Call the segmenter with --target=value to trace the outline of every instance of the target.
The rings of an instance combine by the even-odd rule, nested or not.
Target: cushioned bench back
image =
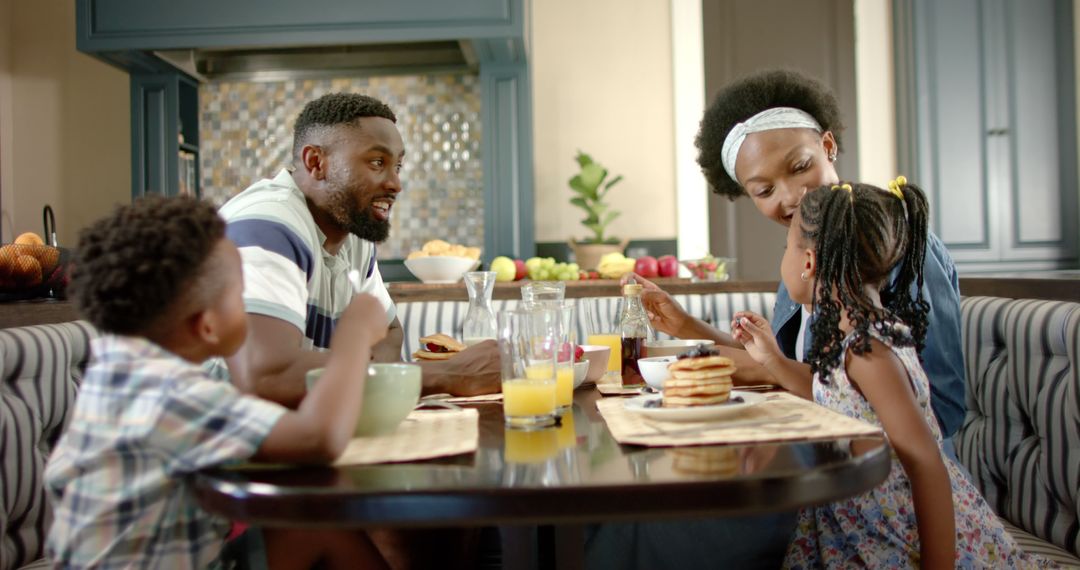
[[[970,471],[976,483],[997,513],[1020,527],[1073,553],[1080,554],[1080,527],[1078,521],[1080,479],[1080,304],[1068,302],[971,297],[962,300],[964,352],[967,371],[967,417],[955,440],[960,459]]]
[[[461,301],[423,301],[397,304],[398,315],[405,333],[402,356],[406,360],[411,360],[411,354],[418,349],[420,337],[440,332],[460,338],[468,303]],[[674,297],[689,313],[710,323],[725,332],[729,332],[731,318],[734,312],[741,310],[751,310],[771,318],[775,302],[775,292],[751,292],[746,293],[726,293],[679,295]],[[597,311],[606,322],[614,322],[619,311],[621,297],[577,298],[576,331],[579,339],[585,339],[589,331],[581,304],[588,304]],[[491,303],[496,312],[517,307],[520,300],[496,300]],[[657,338],[671,338],[660,333]]]
[[[0,329],[0,476],[0,570],[15,568],[41,557],[45,532],[51,520],[51,513],[45,496],[42,478],[45,462],[68,420],[89,354],[89,340],[97,334],[87,322]]]

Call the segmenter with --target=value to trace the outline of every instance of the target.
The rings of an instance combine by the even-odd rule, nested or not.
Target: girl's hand
[[[778,358],[784,357],[773,335],[768,321],[759,314],[747,311],[740,311],[735,313],[731,325],[732,335],[735,340],[741,343],[753,359],[760,364],[768,366],[770,362]]]

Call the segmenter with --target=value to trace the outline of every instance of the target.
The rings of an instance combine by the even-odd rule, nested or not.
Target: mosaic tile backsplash
[[[394,110],[407,152],[401,176],[404,190],[393,208],[391,237],[378,250],[380,259],[401,259],[428,240],[436,238],[475,247],[483,246],[483,167],[481,159],[481,100],[479,80],[475,75],[437,74],[432,75],[355,78],[299,79],[270,82],[218,81],[200,85],[200,159],[203,197],[219,205],[258,179],[271,177],[290,162],[293,124],[305,103],[330,92],[360,92],[383,100]]]

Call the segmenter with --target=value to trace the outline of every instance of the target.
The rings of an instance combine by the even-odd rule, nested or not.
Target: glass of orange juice
[[[618,303],[610,303],[607,298],[597,298],[582,301],[580,308],[583,314],[588,334],[586,344],[608,346],[610,350],[604,382],[621,382],[622,358],[622,340],[617,324]]]
[[[561,328],[557,312],[550,308],[536,308],[500,312],[498,319],[498,328],[503,399],[504,420],[507,426],[528,429],[554,425],[556,417],[556,369],[557,349]]]

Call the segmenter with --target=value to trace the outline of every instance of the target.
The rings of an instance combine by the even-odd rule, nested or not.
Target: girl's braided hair
[[[899,346],[916,346],[920,352],[925,341],[929,304],[923,297],[923,269],[928,229],[928,205],[924,192],[901,177],[886,190],[867,184],[845,184],[820,187],[805,194],[800,207],[800,227],[803,237],[814,244],[817,263],[813,301],[815,309],[811,324],[812,344],[808,355],[813,371],[826,373],[842,363],[844,334],[839,327],[841,312],[845,311],[853,329],[851,348],[856,355],[870,351],[870,327]],[[883,308],[876,307],[864,290],[864,285],[883,286],[895,271],[895,278],[880,291]],[[890,325],[899,320],[910,327],[910,332]]]

